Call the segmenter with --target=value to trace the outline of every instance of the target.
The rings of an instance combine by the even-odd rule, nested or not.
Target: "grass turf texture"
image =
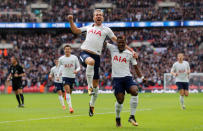
[[[17,130],[21,131],[25,130],[34,131],[47,130],[51,131],[55,130],[86,131],[95,130],[93,131],[120,130],[124,130],[151,131],[164,130],[173,131],[196,130],[203,131],[203,93],[196,94],[192,94],[187,98],[185,100],[186,110],[182,110],[179,104],[179,94],[152,94],[147,93],[143,94],[139,94],[139,103],[136,114],[136,118],[140,126],[136,127],[132,126],[128,121],[130,105],[129,106],[130,95],[126,96],[123,109],[121,116],[122,128],[117,129],[115,125],[115,115],[114,111],[115,99],[113,94],[99,94],[98,100],[96,103],[95,114],[92,118],[88,116],[88,104],[90,97],[86,94],[78,94],[72,95],[72,102],[75,113],[71,115],[68,110],[63,111],[59,102],[57,94],[24,94],[25,100],[25,108],[17,108],[17,102],[14,94],[10,95],[0,95],[0,131],[4,131]]]

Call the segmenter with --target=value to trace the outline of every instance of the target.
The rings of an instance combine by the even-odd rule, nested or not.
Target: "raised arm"
[[[73,15],[68,15],[68,20],[70,24],[70,27],[73,33],[76,34],[81,34],[83,32],[78,28],[77,27],[74,23],[73,19]]]
[[[126,45],[126,49],[127,49],[133,53],[133,57],[136,58],[138,58],[138,55],[133,49]],[[112,36],[111,39],[113,42],[117,42],[117,38],[114,34],[113,38]]]

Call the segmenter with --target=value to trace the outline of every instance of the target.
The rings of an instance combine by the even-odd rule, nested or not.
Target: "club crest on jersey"
[[[69,68],[73,67],[73,64],[65,64],[64,66],[65,68]]]
[[[117,61],[122,63],[123,62],[127,63],[126,58],[122,58],[120,55],[120,57],[116,56],[114,56],[113,61]]]
[[[97,31],[97,30],[92,29],[87,32],[89,33],[93,33],[93,34],[101,36],[101,31]]]

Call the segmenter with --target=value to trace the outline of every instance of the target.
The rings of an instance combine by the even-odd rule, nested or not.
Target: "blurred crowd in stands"
[[[135,50],[139,53],[138,64],[141,69],[144,76],[149,80],[152,85],[156,84],[163,85],[163,73],[169,73],[172,65],[176,60],[177,53],[181,52],[185,53],[185,59],[189,61],[191,68],[191,72],[203,72],[203,61],[202,57],[203,53],[199,48],[203,40],[203,28],[147,28],[145,29],[135,29],[118,31],[114,31],[116,35],[120,34],[126,36],[127,42],[129,46],[133,46]],[[85,33],[80,36],[76,36],[66,31],[57,31],[57,33],[45,32],[32,32],[28,31],[25,32],[1,33],[0,37],[0,41],[4,41],[11,44],[15,47],[8,50],[8,56],[4,56],[3,54],[0,54],[0,85],[5,83],[6,78],[8,74],[8,69],[10,65],[10,57],[14,55],[19,59],[19,63],[24,67],[27,77],[23,78],[25,82],[29,86],[44,84],[48,87],[54,84],[48,80],[48,75],[52,66],[54,66],[53,59],[60,57],[63,53],[62,44],[68,43],[75,47],[76,43],[82,43],[84,40]],[[111,86],[111,59],[109,51],[104,47],[103,52],[101,57],[100,82],[101,87],[107,86]],[[85,70],[81,65],[82,69],[77,76],[76,82],[76,86],[86,86]],[[79,47],[72,49],[72,53],[79,56],[80,51]],[[147,42],[148,44],[138,46],[140,47],[135,47],[137,42]],[[135,78],[139,84],[139,79]],[[133,75],[134,72],[132,68]]]
[[[171,2],[175,2],[174,6],[159,6],[159,2],[163,2],[166,0],[96,0],[53,0],[41,0],[42,2],[47,4],[48,8],[43,9],[39,9],[35,8],[30,11],[29,8],[32,3],[36,3],[38,0],[6,0],[0,3],[0,22],[36,22],[38,16],[40,20],[41,18],[41,22],[67,22],[67,15],[72,14],[75,16],[74,18],[76,22],[88,22],[92,21],[93,12],[95,3],[99,3],[103,2],[112,4],[113,6],[108,8],[104,8],[105,21],[109,22],[110,21],[149,21],[170,20],[203,20],[203,0],[168,0]],[[13,13],[10,12],[18,12],[20,13]],[[33,15],[29,12],[33,12]],[[3,13],[5,12],[9,12],[11,13]]]

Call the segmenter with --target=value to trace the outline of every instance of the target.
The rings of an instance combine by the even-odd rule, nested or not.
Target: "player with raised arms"
[[[102,52],[103,44],[107,36],[113,41],[116,42],[117,38],[109,27],[103,26],[102,23],[104,20],[103,13],[101,9],[95,9],[93,13],[93,18],[94,22],[92,25],[86,26],[79,28],[75,25],[73,20],[73,16],[71,15],[68,16],[68,20],[70,24],[71,29],[74,34],[80,34],[84,32],[86,32],[86,38],[82,45],[81,46],[80,60],[82,64],[82,65],[86,67],[86,77],[88,85],[88,94],[91,95],[91,99],[89,105],[89,116],[93,116],[94,112],[95,101],[96,101],[98,95],[99,75],[100,60],[100,56]],[[127,46],[126,48],[127,48],[132,51],[135,57],[137,57],[137,54]]]
[[[184,55],[183,53],[179,53],[177,56],[178,61],[174,63],[171,70],[171,74],[175,77],[176,84],[178,88],[180,96],[180,102],[182,109],[185,109],[186,108],[184,104],[184,96],[188,96],[189,94],[188,90],[189,88],[189,81],[190,67],[188,62],[186,61],[184,61]]]

